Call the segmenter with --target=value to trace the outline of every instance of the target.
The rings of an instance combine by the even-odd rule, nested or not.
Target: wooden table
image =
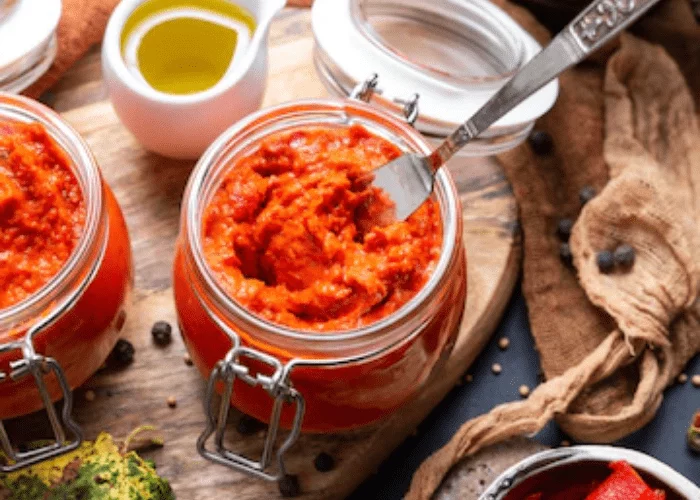
[[[120,124],[109,102],[101,78],[99,49],[94,49],[42,100],[60,112],[86,138],[121,205],[129,225],[136,268],[135,303],[129,315],[124,335],[136,345],[136,361],[123,371],[101,371],[76,393],[76,417],[90,439],[103,429],[118,437],[145,423],[157,424],[165,434],[164,448],[143,454],[156,461],[159,472],[170,480],[179,499],[237,498],[242,499],[276,498],[279,487],[205,461],[195,452],[195,441],[205,425],[201,402],[205,384],[197,371],[183,362],[184,347],[178,334],[171,345],[162,349],[153,345],[149,331],[155,320],[176,321],[170,279],[174,243],[178,230],[179,203],[194,162],[170,160],[145,151]],[[455,349],[445,368],[430,381],[420,396],[383,423],[357,431],[333,435],[302,436],[287,457],[288,472],[299,475],[303,498],[339,498],[351,492],[399,444],[458,381],[493,331],[508,299],[518,273],[520,255],[519,232],[515,202],[505,178],[494,160],[459,160],[450,165],[461,194],[464,209],[465,235],[469,266],[468,295],[465,317]],[[298,98],[328,95],[313,68],[309,11],[286,9],[277,19],[271,28],[270,69],[265,106]],[[321,474],[313,468],[313,459],[321,450],[330,453],[338,463],[333,471]],[[260,450],[262,432],[239,440],[234,444],[244,452],[254,454]],[[83,397],[86,389],[94,390],[97,397],[90,403]],[[165,402],[170,395],[178,399],[177,408],[171,409]],[[26,419],[16,425],[28,425]]]

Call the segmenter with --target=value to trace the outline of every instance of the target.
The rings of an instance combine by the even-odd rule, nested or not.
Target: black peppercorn
[[[573,257],[570,246],[568,243],[565,242],[560,244],[559,253],[560,258],[563,264],[568,267],[573,267]]]
[[[236,427],[238,433],[244,436],[251,435],[265,428],[265,424],[264,423],[248,415],[243,414],[239,420]]]
[[[165,346],[171,343],[172,339],[172,328],[169,322],[163,321],[158,321],[153,324],[151,331],[152,336],[155,343],[160,346]]]
[[[528,141],[533,150],[534,154],[541,156],[547,155],[552,152],[553,146],[553,141],[549,133],[539,130],[535,130],[529,135]]]
[[[602,250],[597,253],[596,258],[596,262],[600,272],[605,274],[609,273],[614,269],[615,261],[612,252],[606,250]]]
[[[125,366],[131,364],[133,361],[135,350],[131,342],[124,339],[119,339],[117,342],[110,355],[110,361],[115,364],[121,366]]]
[[[334,468],[335,464],[334,458],[329,454],[325,452],[320,452],[317,456],[314,461],[314,465],[317,471],[322,472],[329,472]]]
[[[635,261],[635,252],[634,248],[627,244],[622,244],[616,248],[613,254],[614,260],[616,264],[624,268],[628,268],[632,267]]]
[[[289,498],[298,496],[301,492],[298,477],[295,475],[286,474],[278,483],[279,491],[282,497]]]
[[[557,235],[561,241],[566,242],[569,240],[574,223],[571,219],[567,218],[563,218],[558,221],[557,228]]]
[[[591,186],[584,186],[579,192],[579,199],[582,206],[583,206],[590,201],[595,197],[597,193],[595,189]]]

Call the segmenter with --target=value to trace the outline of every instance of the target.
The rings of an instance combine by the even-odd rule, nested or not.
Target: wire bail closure
[[[6,382],[8,377],[15,382],[31,374],[33,378],[48,416],[54,437],[54,441],[47,445],[24,452],[14,450],[10,441],[3,422],[0,419],[0,446],[6,457],[15,463],[0,465],[0,473],[9,473],[17,470],[77,449],[84,439],[83,431],[72,416],[73,394],[64,372],[59,363],[53,358],[44,356],[36,351],[33,338],[45,329],[50,327],[67,311],[76,303],[93,279],[104,254],[105,243],[100,256],[90,270],[86,277],[63,301],[58,303],[53,310],[30,327],[22,340],[0,344],[0,354],[17,350],[21,351],[23,357],[10,362],[10,374],[0,371],[0,384]],[[44,378],[53,372],[57,380],[63,397],[63,407],[59,416],[45,383]],[[66,429],[71,433],[73,439],[66,441]]]
[[[40,325],[28,331],[23,340],[0,345],[0,353],[10,352],[16,350],[21,350],[22,358],[10,362],[11,370],[9,374],[0,371],[0,383],[10,380],[17,381],[29,375],[33,377],[49,419],[55,440],[47,445],[23,452],[14,450],[2,421],[0,419],[0,445],[4,454],[12,463],[8,465],[0,465],[0,473],[10,473],[20,469],[74,450],[79,447],[83,439],[83,434],[81,429],[72,417],[73,396],[64,372],[57,361],[50,357],[46,357],[36,352],[33,343],[33,337],[46,325]],[[63,396],[63,407],[59,416],[45,383],[44,378],[52,373],[55,375]],[[67,442],[67,429],[73,438]]]
[[[352,99],[356,99],[370,104],[371,99],[375,93],[380,94],[382,90],[378,89],[379,77],[377,73],[373,73],[370,77],[355,86],[349,97]],[[396,102],[404,107],[402,111],[405,121],[413,127],[419,116],[419,110],[418,103],[420,95],[416,93],[409,99],[397,99]]]
[[[278,481],[286,475],[284,456],[299,436],[305,409],[303,396],[290,385],[289,376],[294,365],[293,361],[285,365],[276,358],[251,348],[241,346],[239,337],[232,332],[227,331],[233,342],[233,346],[224,359],[218,362],[210,375],[204,401],[204,411],[207,418],[207,427],[197,440],[197,450],[201,456],[215,463],[248,473],[269,481]],[[243,456],[226,448],[224,441],[226,426],[236,379],[254,387],[259,387],[267,392],[274,400],[270,421],[266,434],[261,458],[257,461]],[[287,437],[276,452],[276,470],[272,472],[265,471],[270,465],[274,448],[276,443],[282,409],[284,404],[294,404],[296,408],[292,427]],[[248,366],[243,363],[246,358],[260,362],[274,369],[273,375],[265,375],[261,373],[252,374]],[[218,409],[213,406],[214,394],[218,383],[224,383]],[[207,449],[207,442],[214,433],[215,450]]]
[[[326,361],[293,359],[285,363],[272,356],[241,344],[240,337],[220,319],[213,315],[199,297],[201,304],[212,320],[231,339],[232,347],[223,359],[217,363],[210,374],[203,403],[207,424],[197,441],[197,451],[204,459],[270,481],[278,481],[287,475],[283,457],[296,441],[300,433],[305,410],[305,399],[291,384],[290,375],[295,366],[324,366]],[[254,460],[226,448],[224,441],[229,413],[236,380],[266,391],[274,401],[260,459]],[[278,434],[282,409],[285,404],[295,405],[295,414],[289,434],[276,451],[275,456],[276,468],[269,471]],[[379,78],[375,73],[363,82],[357,85],[349,97],[369,103],[375,93],[382,94],[377,87]],[[403,116],[410,126],[418,119],[418,94],[414,94],[409,100],[396,102],[403,105]],[[261,363],[273,369],[273,374],[253,373],[245,363],[246,359]],[[217,406],[214,401],[217,387],[222,385],[221,398]],[[212,435],[214,443],[213,449],[206,446]],[[337,362],[344,363],[354,359],[348,358]]]

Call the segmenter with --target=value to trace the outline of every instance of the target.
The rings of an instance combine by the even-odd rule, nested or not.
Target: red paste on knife
[[[413,297],[425,285],[439,258],[442,236],[439,207],[436,201],[428,200],[407,220],[382,227],[366,225],[367,210],[383,193],[363,182],[371,171],[402,154],[398,147],[360,126],[347,127],[305,127],[269,136],[249,153],[232,164],[205,211],[203,219],[203,247],[206,260],[226,293],[249,310],[267,319],[293,328],[318,331],[345,330],[374,322],[392,313]]]

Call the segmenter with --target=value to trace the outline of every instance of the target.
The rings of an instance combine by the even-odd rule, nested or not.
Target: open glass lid
[[[372,100],[399,114],[415,94],[419,94],[417,129],[429,136],[446,136],[481,107],[515,72],[540,51],[541,46],[502,10],[486,0],[315,0],[312,13],[312,25],[316,43],[314,58],[317,69],[329,91],[338,96],[348,96],[357,85],[377,73],[378,85]],[[558,94],[558,81],[550,83],[502,118],[477,139],[465,147],[464,153],[476,156],[490,155],[513,148],[527,137],[535,120],[551,108]]]
[[[0,0],[0,90],[10,92],[20,92],[36,81],[51,65],[56,54],[56,30],[61,14],[61,0]]]

